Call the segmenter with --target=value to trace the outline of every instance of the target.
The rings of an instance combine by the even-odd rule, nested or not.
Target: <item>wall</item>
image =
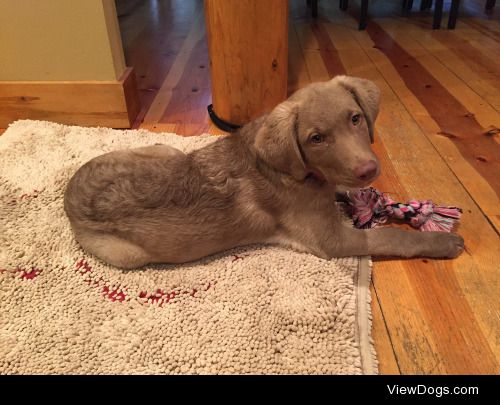
[[[90,80],[103,81],[116,80],[124,73],[125,65],[114,0],[0,0],[0,81],[83,81]]]

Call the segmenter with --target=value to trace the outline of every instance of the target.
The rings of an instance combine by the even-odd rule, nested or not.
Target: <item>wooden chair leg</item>
[[[422,0],[421,3],[420,10],[422,11],[428,9],[432,7],[432,0]]]
[[[457,19],[458,15],[459,4],[459,0],[452,0],[449,17],[448,24],[448,29],[455,29]]]
[[[402,5],[402,9],[405,10],[411,10],[413,4],[413,0],[403,0]]]
[[[487,14],[493,13],[492,12],[496,2],[496,0],[488,0],[486,1],[485,10]]]
[[[311,9],[312,17],[315,18],[318,16],[318,0],[310,0],[311,2]]]
[[[363,30],[366,28],[367,22],[368,4],[368,0],[363,0],[361,1],[361,5],[360,18],[358,30]]]
[[[432,29],[440,29],[442,17],[443,7],[443,0],[436,0],[434,12],[433,23]]]

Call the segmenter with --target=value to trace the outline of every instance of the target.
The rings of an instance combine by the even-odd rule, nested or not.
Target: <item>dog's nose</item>
[[[375,175],[377,171],[377,164],[374,160],[370,160],[365,162],[364,162],[357,167],[355,168],[354,172],[358,179],[363,180],[367,180],[372,179]]]

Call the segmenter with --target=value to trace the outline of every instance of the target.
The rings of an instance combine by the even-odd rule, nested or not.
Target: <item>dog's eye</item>
[[[359,114],[354,114],[351,118],[351,120],[354,125],[358,125],[360,123],[361,119],[361,115]]]
[[[311,134],[310,140],[312,143],[316,143],[316,144],[320,143],[324,141],[324,139],[323,135],[316,133],[312,135]]]

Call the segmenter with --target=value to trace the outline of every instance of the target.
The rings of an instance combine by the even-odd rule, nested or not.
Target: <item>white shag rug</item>
[[[0,139],[0,373],[5,374],[263,374],[377,374],[377,363],[371,337],[370,279],[371,265],[369,258],[349,258],[326,261],[311,255],[271,246],[252,246],[233,250],[189,264],[152,266],[136,271],[123,271],[104,264],[81,249],[75,241],[63,209],[63,195],[67,181],[81,165],[96,156],[112,150],[163,143],[188,151],[217,140],[214,136],[187,137],[141,130],[121,131],[104,128],[84,128],[39,121],[24,120],[13,123]]]

